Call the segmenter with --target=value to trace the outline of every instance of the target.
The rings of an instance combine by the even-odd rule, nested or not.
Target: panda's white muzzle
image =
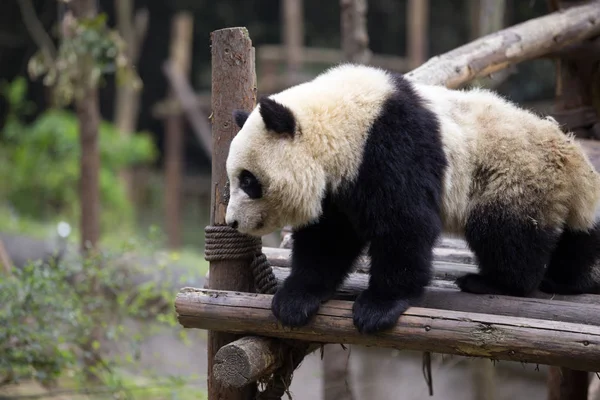
[[[265,214],[262,209],[261,201],[250,199],[241,189],[237,189],[231,192],[229,201],[226,212],[226,224],[237,230],[241,233],[252,235],[261,236],[264,228]]]

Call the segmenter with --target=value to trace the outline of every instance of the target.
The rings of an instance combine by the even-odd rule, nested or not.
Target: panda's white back
[[[600,199],[600,181],[597,173],[572,136],[565,135],[553,119],[540,117],[485,89],[451,90],[444,87],[416,84],[417,90],[440,119],[442,137],[449,164],[444,185],[443,214],[446,232],[461,234],[470,209],[479,203],[499,200],[517,212],[528,213],[542,225],[561,226],[565,223],[573,229],[587,229],[593,224]],[[477,172],[483,164],[495,174],[483,182]]]

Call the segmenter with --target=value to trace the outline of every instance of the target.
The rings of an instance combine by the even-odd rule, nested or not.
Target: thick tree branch
[[[456,88],[475,78],[489,75],[520,62],[538,57],[548,53],[554,52],[574,43],[593,37],[600,34],[600,0],[595,0],[580,6],[573,7],[567,10],[555,12],[542,17],[536,18],[483,37],[449,52],[432,58],[420,67],[405,75],[416,81],[431,84],[444,85],[451,88]]]
[[[35,8],[31,0],[18,0],[18,4],[20,8],[24,24],[32,38],[40,50],[48,65],[52,65],[54,62],[56,54],[56,48],[51,38],[44,28],[41,22],[38,18],[36,14]]]

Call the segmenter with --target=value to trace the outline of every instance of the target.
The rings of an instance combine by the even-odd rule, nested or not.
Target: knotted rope
[[[206,226],[205,231],[206,238],[205,245],[205,259],[209,261],[236,260],[249,260],[252,274],[257,292],[263,294],[274,294],[277,290],[277,281],[271,266],[262,250],[262,242],[260,238],[244,235],[229,226]],[[285,341],[286,345],[282,355],[282,366],[276,370],[266,382],[265,389],[257,394],[257,400],[280,400],[285,393],[291,398],[288,390],[294,370],[299,366],[305,355],[309,345],[299,341]]]

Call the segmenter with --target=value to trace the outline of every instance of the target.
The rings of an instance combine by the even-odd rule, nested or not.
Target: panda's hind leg
[[[597,223],[589,232],[577,231],[568,228],[564,230],[551,257],[545,276],[540,286],[540,290],[548,293],[567,294],[597,293],[600,289],[600,271],[597,264],[600,254],[600,223]]]
[[[479,274],[467,274],[457,279],[456,283],[462,291],[479,294],[491,294],[521,296],[528,296],[537,288],[544,276],[545,267],[550,259],[551,253],[557,241],[557,235],[554,230],[541,227],[534,220],[511,213],[509,207],[488,204],[476,206],[469,215],[465,229],[465,237],[470,247],[477,257],[479,268]]]

